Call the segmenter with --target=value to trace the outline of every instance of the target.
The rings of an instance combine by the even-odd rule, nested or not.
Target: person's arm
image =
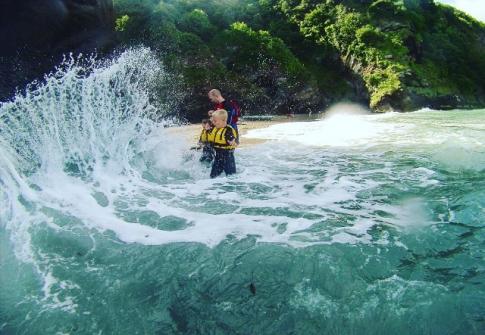
[[[235,132],[233,128],[232,127],[228,127],[225,134],[225,139],[228,144],[232,146],[237,145],[236,141],[236,137],[234,133]]]
[[[227,111],[228,115],[227,122],[229,125],[233,123],[234,112],[233,107],[229,101],[225,99],[223,108]]]

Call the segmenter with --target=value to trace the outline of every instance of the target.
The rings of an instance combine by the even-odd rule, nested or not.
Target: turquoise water
[[[485,110],[444,112],[427,110],[406,114],[367,115],[356,106],[342,105],[330,109],[321,120],[280,124],[250,132],[246,137],[266,139],[264,143],[239,149],[236,154],[239,173],[233,177],[210,180],[208,168],[199,165],[197,154],[187,150],[191,145],[169,119],[153,123],[153,115],[161,115],[170,107],[154,108],[150,89],[154,81],[168,79],[148,49],[130,50],[106,64],[71,62],[40,86],[0,107],[0,334],[482,334],[485,330],[485,233]]]

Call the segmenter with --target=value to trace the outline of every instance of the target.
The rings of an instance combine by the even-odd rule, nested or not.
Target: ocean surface
[[[336,105],[314,121],[285,123],[251,131],[245,136],[267,141],[236,150],[237,175],[209,180],[209,168],[198,163],[199,153],[187,149],[192,145],[174,129],[180,121],[164,117],[171,104],[154,104],[153,82],[170,80],[149,49],[129,50],[109,61],[69,60],[42,83],[33,84],[9,102],[0,103],[0,334],[485,334],[485,110],[421,111],[404,114],[370,114],[353,105]]]

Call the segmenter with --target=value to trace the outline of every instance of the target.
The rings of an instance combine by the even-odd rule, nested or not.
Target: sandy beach
[[[261,143],[265,141],[264,139],[246,138],[245,136],[250,130],[257,129],[266,128],[272,125],[290,122],[298,122],[311,121],[317,119],[320,115],[315,114],[311,117],[304,115],[298,115],[290,117],[284,116],[275,116],[270,119],[264,120],[253,120],[241,119],[238,124],[238,126],[241,137],[239,148],[243,148],[252,145]],[[185,126],[170,128],[179,135],[183,136],[189,142],[196,144],[200,134],[201,128],[201,124],[190,124]]]
[[[244,147],[264,142],[265,140],[261,139],[245,138],[245,134],[250,130],[255,129],[265,128],[279,123],[286,122],[290,122],[293,120],[269,120],[267,121],[242,121],[238,123],[238,125],[241,137],[241,142],[238,148],[244,148]],[[183,125],[185,126],[171,128],[171,130],[182,136],[189,142],[194,143],[196,146],[201,130],[201,124],[191,124],[189,125]]]

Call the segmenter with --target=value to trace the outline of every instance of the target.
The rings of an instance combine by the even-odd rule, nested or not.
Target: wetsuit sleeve
[[[232,124],[233,123],[234,111],[230,103],[226,100],[225,102],[224,100],[224,104],[223,108],[227,111],[228,115],[227,123],[230,124]]]
[[[229,127],[225,128],[227,129],[225,133],[225,139],[227,143],[228,143],[236,139],[235,134],[234,136],[233,128]]]

